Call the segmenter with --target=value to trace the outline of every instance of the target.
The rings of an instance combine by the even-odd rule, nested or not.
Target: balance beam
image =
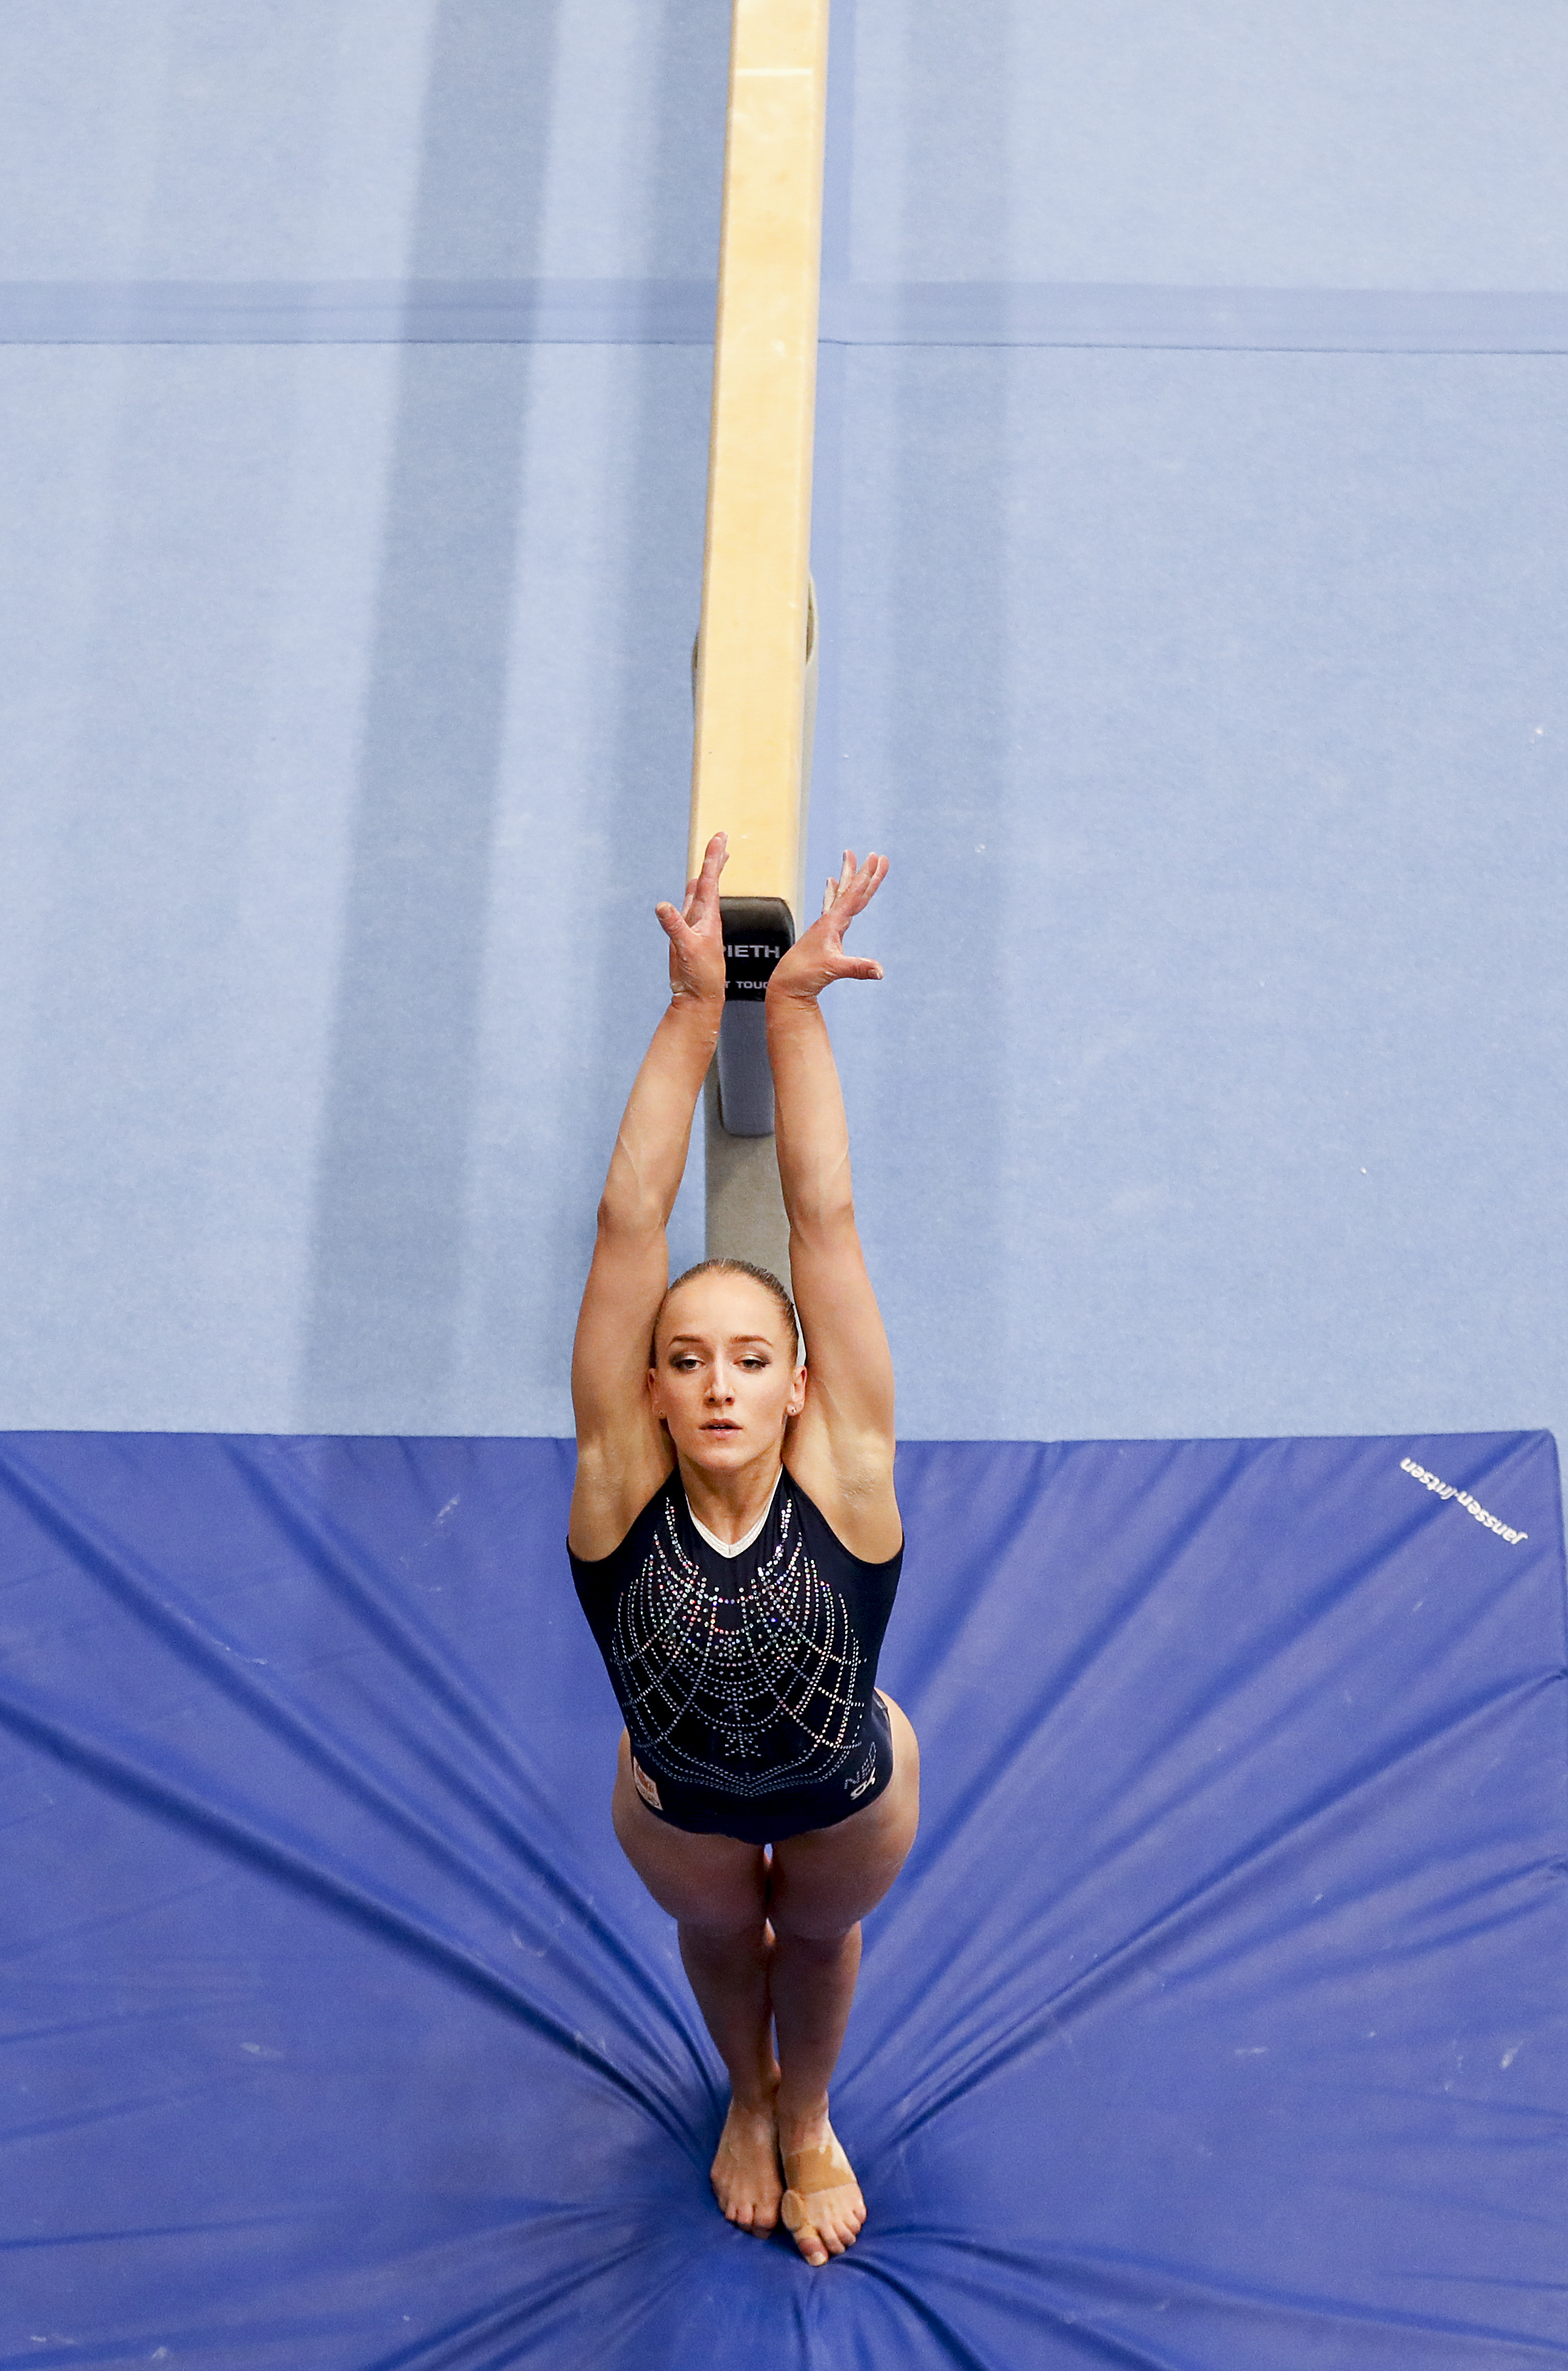
[[[761,1001],[767,972],[802,921],[804,839],[816,652],[809,570],[829,0],[734,0],[724,182],[702,607],[696,662],[696,714],[689,861],[693,873],[713,831],[730,835],[723,902],[731,984],[719,1056],[706,1098],[709,1255],[744,1256],[787,1274],[787,1234],[777,1180]]]

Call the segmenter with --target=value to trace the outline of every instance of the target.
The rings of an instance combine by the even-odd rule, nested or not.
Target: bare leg
[[[861,1932],[859,1921],[846,1932],[824,1939],[787,1932],[775,1941],[772,1972],[772,1997],[780,2065],[787,2071],[778,2092],[780,2132],[794,2134],[802,2122],[825,2113],[829,2081],[840,2053],[856,1987],[861,1954]],[[813,2145],[811,2140],[790,2139],[789,2146]]]
[[[858,1923],[844,1934],[825,1940],[787,1934],[777,1943],[774,1968],[774,2006],[782,2076],[778,2103],[778,2145],[789,2184],[782,2210],[806,2261],[817,2266],[852,2244],[866,2218],[865,2201],[829,2121],[828,2086],[845,2035],[859,1966],[862,1930]]]
[[[771,1929],[758,1919],[738,1928],[716,1928],[684,1920],[677,1925],[682,1960],[709,2032],[731,2077],[732,2099],[710,2175],[722,2212],[740,2226],[766,2232],[777,2222],[779,2194],[776,2103],[779,2071],[773,2046],[769,1973],[773,1947]]]
[[[888,1699],[894,1741],[894,1776],[880,1800],[838,1826],[789,1840],[774,1847],[771,1867],[763,1849],[727,1837],[688,1835],[654,1818],[636,1794],[625,1735],[612,1807],[616,1835],[652,1896],[677,1922],[682,1957],[707,2025],[732,2079],[732,2102],[709,2178],[727,2218],[757,2233],[773,2229],[782,2208],[806,2261],[820,2266],[852,2243],[865,2219],[865,2201],[828,2119],[828,2086],[844,2038],[860,1960],[860,1918],[890,1887],[913,1841],[918,1816],[918,1749],[905,1716]],[[779,2156],[793,2184],[787,2199],[779,2177]]]
[[[770,1982],[781,2072],[778,2100],[779,2141],[788,2183],[781,2211],[808,2262],[820,2266],[852,2244],[866,2218],[865,2200],[829,2120],[829,2082],[843,2042],[862,1953],[860,1919],[890,1888],[912,1844],[918,1818],[918,1750],[907,1718],[889,1699],[894,1747],[894,1775],[879,1801],[838,1826],[789,1840],[774,1848],[768,1905],[776,1935]]]
[[[611,1811],[617,1838],[655,1900],[676,1919],[682,1959],[704,2018],[732,2080],[732,2101],[709,2176],[721,2210],[736,2226],[762,2234],[776,2226],[781,2193],[775,2100],[779,2073],[772,2046],[769,1966],[774,1939],[766,1920],[767,1862],[763,1850],[725,1837],[687,1835],[657,1820],[640,1801],[631,1779],[625,1736]]]
[[[772,2043],[769,1972],[773,1949],[771,1928],[755,1919],[733,1929],[685,1919],[678,1922],[679,1946],[683,1963],[710,2034],[729,2073],[735,2096],[750,2105],[771,2102],[778,2087],[778,2068]]]

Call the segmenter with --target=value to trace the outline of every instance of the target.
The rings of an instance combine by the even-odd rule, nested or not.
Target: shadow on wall
[[[962,1376],[965,1429],[1007,1431],[1017,1392],[998,1363],[994,1314],[985,1294],[945,1295],[940,1333],[931,1290],[962,1244],[964,1275],[996,1278],[1007,1265],[997,1185],[1009,1161],[1007,1113],[1019,1051],[999,1024],[1009,971],[997,900],[1009,832],[1039,824],[1014,812],[1008,572],[1009,431],[1008,376],[987,352],[911,348],[838,353],[824,373],[816,549],[824,631],[810,881],[836,869],[842,847],[885,849],[893,863],[884,908],[870,926],[892,951],[921,948],[920,961],[894,961],[887,987],[844,997],[831,1012],[854,1114],[857,1208],[902,1374],[937,1376]],[[933,249],[945,268],[961,237],[1000,276],[1014,187],[1009,95],[1016,60],[990,17],[939,0],[893,26],[864,9],[860,75],[896,64],[908,161],[899,187],[898,254],[913,265]],[[886,227],[850,219],[851,187],[831,169],[824,244],[832,269],[851,278],[870,231]],[[839,125],[855,109],[853,1],[835,17]],[[911,1146],[908,1096],[940,1078],[930,1148]],[[942,64],[956,40],[968,45],[958,89]]]
[[[506,673],[524,467],[521,411],[527,375],[515,348],[408,346],[403,351],[338,997],[319,1163],[300,1419],[307,1429],[377,1429],[432,1420],[450,1382],[460,1279],[466,1170],[473,1117],[486,905],[506,697]],[[410,277],[531,276],[536,269],[560,0],[514,9],[447,0],[435,20],[409,267]]]
[[[570,896],[585,882],[593,890],[545,924],[555,964],[570,952],[570,986],[557,970],[544,1015],[553,1045],[525,1061],[510,1051],[539,1012],[533,947],[514,902],[532,894],[536,863],[519,869],[518,820],[561,803],[559,785],[508,785],[486,1024],[489,1074],[478,1117],[461,1340],[446,1421],[460,1431],[565,1431],[570,1422],[566,1384],[578,1293],[592,1254],[595,1207],[621,1107],[656,1017],[666,966],[652,904],[684,881],[692,719],[688,660],[700,605],[711,364],[709,348],[647,344],[552,359],[549,412],[563,478],[587,459],[584,548],[574,562],[590,644],[584,667],[567,658],[582,712],[560,714],[574,789],[570,837],[557,839]],[[637,204],[624,213],[628,268],[658,277],[709,278],[717,265],[728,71],[730,0],[646,0],[638,16],[633,98],[622,81],[620,122],[633,162]],[[699,1153],[671,1223],[672,1259],[681,1266],[702,1255]],[[528,500],[554,538],[574,535],[545,452]],[[581,387],[599,408],[579,432],[562,412],[561,389]],[[510,1060],[513,1081],[505,1109],[492,1104],[500,1068]],[[531,617],[541,592],[526,586]]]
[[[517,1273],[545,1256],[506,1197],[508,1243],[467,1242],[479,1111],[485,939],[500,793],[536,356],[525,346],[409,346],[403,350],[339,991],[317,1186],[310,1301],[296,1420],[305,1430],[435,1430],[510,1428],[531,1352],[516,1335]],[[584,952],[584,971],[600,983],[596,1041],[620,1054],[628,1017],[613,995],[623,933],[670,885],[638,859],[673,792],[665,712],[685,707],[684,671],[665,666],[674,554],[701,554],[700,490],[688,464],[706,450],[706,413],[672,439],[672,403],[686,425],[691,355],[650,345],[629,364],[635,392],[630,434],[605,464],[626,488],[615,621],[598,676],[613,750],[589,836],[607,855]],[[541,272],[551,124],[559,102],[562,0],[444,0],[434,26],[409,270],[411,278],[532,278]],[[726,0],[665,0],[649,37],[638,111],[651,144],[633,235],[649,272],[706,271],[716,254],[728,26]],[[487,1301],[501,1286],[496,1322],[479,1322],[476,1377],[461,1327],[465,1274]],[[680,652],[695,628],[696,588],[674,636]],[[652,838],[684,843],[678,812]]]
[[[1008,571],[1009,434],[1007,380],[987,353],[905,352],[883,380],[893,404],[894,515],[884,527],[897,552],[892,604],[895,653],[891,777],[908,813],[937,823],[899,838],[899,896],[910,913],[947,917],[963,960],[900,982],[878,1023],[890,1036],[879,1066],[877,1126],[869,1180],[901,1234],[886,1257],[897,1352],[915,1369],[965,1372],[969,1418],[978,1430],[1004,1429],[1013,1386],[998,1361],[991,1320],[976,1306],[936,1342],[926,1278],[940,1271],[949,1243],[963,1243],[970,1274],[998,1276],[1006,1265],[996,1186],[1007,1162],[1005,1111],[1016,1056],[996,1025],[1006,990],[1004,948],[997,896],[1000,844],[1012,830]],[[1014,194],[1010,86],[1017,28],[943,1],[938,9],[912,11],[905,31],[910,163],[903,195],[904,253],[911,259],[929,243],[936,191],[941,238],[966,237],[1000,272]],[[901,1141],[903,1081],[928,1076],[932,1046],[963,1050],[948,1062],[944,1131],[966,1151],[916,1224],[934,1231],[920,1243],[892,1149]],[[962,94],[953,91],[945,66],[958,42],[964,64]]]

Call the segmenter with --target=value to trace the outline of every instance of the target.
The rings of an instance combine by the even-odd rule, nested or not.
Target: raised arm
[[[670,942],[671,998],[637,1076],[620,1125],[598,1211],[595,1248],[575,1332],[571,1380],[579,1458],[568,1533],[573,1551],[589,1559],[609,1554],[671,1469],[669,1446],[650,1408],[646,1381],[651,1331],[669,1278],[666,1226],[684,1172],[695,1108],[713,1054],[723,1010],[726,979],[718,880],[727,857],[723,834],[714,836],[682,909],[664,903],[655,910]]]
[[[833,1052],[817,999],[837,978],[881,978],[880,966],[844,954],[843,932],[876,893],[887,871],[886,859],[872,854],[860,867],[849,853],[837,882],[829,882],[824,913],[776,966],[767,989],[768,1046],[775,1089],[778,1162],[790,1230],[790,1278],[805,1337],[808,1379],[805,1406],[793,1428],[788,1463],[852,1553],[877,1561],[894,1554],[902,1535],[893,1483],[894,1443],[894,1378],[889,1347],[859,1243],[853,1205],[847,1127]]]

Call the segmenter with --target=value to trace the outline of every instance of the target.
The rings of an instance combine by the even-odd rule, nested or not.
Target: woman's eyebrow
[[[730,1346],[757,1344],[769,1348],[773,1347],[769,1336],[738,1334],[726,1338]],[[688,1344],[700,1347],[707,1347],[707,1338],[694,1334],[678,1333],[668,1337],[668,1347],[673,1348],[679,1344]]]

